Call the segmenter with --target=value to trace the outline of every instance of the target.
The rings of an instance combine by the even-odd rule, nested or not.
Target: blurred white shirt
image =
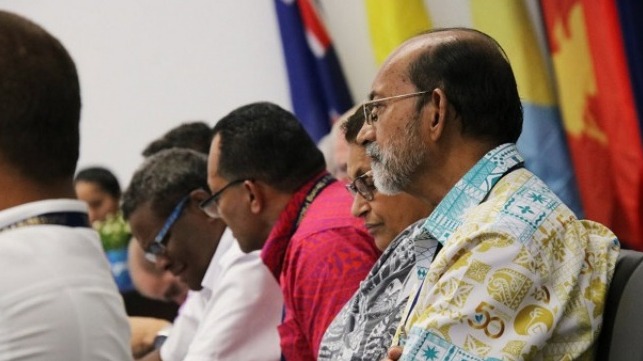
[[[277,327],[281,321],[283,306],[283,298],[280,287],[260,258],[259,251],[244,254],[240,249],[230,230],[226,228],[202,282],[203,289],[198,292],[191,292],[183,305],[167,339],[161,348],[161,357],[163,361],[209,361],[213,360],[278,361],[281,355]]]
[[[131,360],[129,340],[130,332],[121,295],[118,293],[97,233],[91,228],[48,224],[32,225],[9,229],[5,227],[20,221],[49,212],[87,212],[86,203],[75,200],[47,200],[26,204],[0,211],[0,263],[4,271],[0,274],[0,360],[51,361],[114,361]]]

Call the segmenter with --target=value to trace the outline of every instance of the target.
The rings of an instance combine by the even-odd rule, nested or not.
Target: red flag
[[[643,238],[640,215],[643,168],[643,149],[641,144],[640,133],[617,11],[614,0],[541,0],[556,76],[560,105],[586,217],[600,222],[611,228],[626,246],[643,249]]]

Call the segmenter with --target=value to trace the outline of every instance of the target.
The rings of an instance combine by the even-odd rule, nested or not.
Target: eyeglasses
[[[399,100],[416,96],[424,94],[430,91],[419,91],[421,92],[416,92],[377,99],[366,102],[362,104],[366,124],[371,125],[378,120],[378,109],[381,105],[384,102],[392,100]]]
[[[203,201],[199,205],[200,209],[207,215],[212,218],[220,218],[219,210],[218,201],[224,191],[230,187],[244,182],[247,179],[239,179],[230,182],[222,188]]]
[[[159,255],[163,254],[166,250],[167,239],[166,236],[171,228],[179,218],[187,203],[189,196],[184,196],[177,204],[174,208],[157,235],[145,251],[145,258],[152,262],[156,262]]]
[[[350,183],[345,186],[353,196],[360,195],[367,201],[372,201],[374,198],[374,192],[376,189],[372,176],[372,170],[371,170],[357,177]]]

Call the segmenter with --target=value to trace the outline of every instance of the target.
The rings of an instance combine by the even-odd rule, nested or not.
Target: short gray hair
[[[134,174],[128,187],[123,195],[122,210],[126,220],[137,209],[144,204],[149,203],[157,216],[162,217],[168,216],[173,208],[180,199],[196,189],[208,190],[207,177],[207,156],[188,149],[172,148],[158,153],[146,159]]]

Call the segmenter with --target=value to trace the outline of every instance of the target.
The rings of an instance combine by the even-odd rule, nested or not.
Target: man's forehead
[[[389,96],[392,94],[384,94],[383,89],[392,86],[402,85],[406,83],[410,82],[408,71],[409,64],[416,59],[422,53],[437,45],[447,42],[455,41],[459,35],[458,31],[451,30],[437,32],[419,35],[408,40],[395,50],[391,54],[385,61],[377,74],[373,83],[373,87],[372,91],[369,95],[369,99],[373,99],[379,96]]]
[[[463,36],[460,31],[454,30],[445,30],[416,36],[408,40],[391,53],[391,54],[383,64],[382,68],[402,62],[407,63],[418,56],[421,53],[441,44],[454,41]]]

